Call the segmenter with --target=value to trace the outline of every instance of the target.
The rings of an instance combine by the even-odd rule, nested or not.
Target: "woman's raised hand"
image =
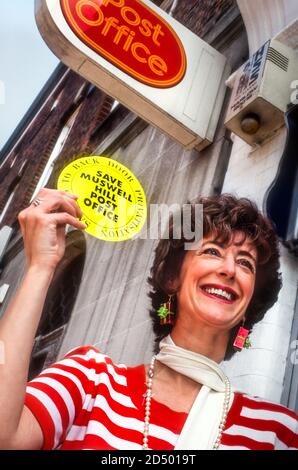
[[[28,267],[38,267],[44,269],[54,270],[64,254],[65,248],[65,228],[67,223],[78,229],[83,229],[87,227],[77,219],[82,216],[82,212],[76,202],[77,196],[66,192],[44,188],[39,191],[35,199],[41,202],[37,205],[32,204],[28,207],[21,211],[18,217],[24,241],[24,246]]]

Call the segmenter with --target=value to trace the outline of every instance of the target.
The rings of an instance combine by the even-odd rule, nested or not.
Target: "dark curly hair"
[[[276,302],[282,283],[279,271],[279,252],[278,239],[272,222],[259,211],[255,203],[246,198],[237,198],[230,194],[223,194],[218,196],[202,197],[190,205],[191,215],[191,229],[193,234],[195,229],[195,204],[203,204],[203,236],[215,235],[217,241],[225,244],[230,242],[235,231],[239,231],[244,234],[243,241],[248,237],[257,250],[258,258],[256,273],[256,280],[254,293],[246,311],[246,318],[245,327],[249,329],[263,318],[266,311]],[[169,294],[174,294],[170,287],[178,278],[186,252],[183,244],[193,241],[185,238],[182,230],[181,238],[176,240],[173,229],[173,214],[169,220],[169,239],[161,239],[155,251],[155,258],[148,279],[149,284],[152,288],[149,294],[152,305],[150,312],[155,336],[155,353],[159,350],[159,342],[172,331],[173,325],[161,325],[156,312],[162,303],[166,302]],[[234,353],[233,343],[240,324],[232,328],[227,348],[225,359],[229,359]],[[177,309],[176,295],[172,301],[172,309],[175,313]],[[182,223],[183,214],[182,209],[180,215]]]

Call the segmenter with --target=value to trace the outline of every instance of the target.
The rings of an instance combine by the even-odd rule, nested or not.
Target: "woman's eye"
[[[253,274],[255,271],[255,269],[251,262],[245,259],[242,259],[238,260],[238,263],[245,267],[247,267]]]
[[[214,248],[208,248],[204,250],[203,253],[209,254],[217,256],[220,256],[220,254],[218,250]]]

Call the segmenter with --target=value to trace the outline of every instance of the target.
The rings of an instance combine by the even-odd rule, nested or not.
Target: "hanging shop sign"
[[[64,17],[72,30],[84,43],[110,62],[137,80],[149,85],[160,88],[173,86],[180,82],[186,72],[186,57],[184,49],[179,38],[169,24],[144,4],[133,0],[121,0],[105,1],[101,3],[88,0],[61,0],[61,5]]]
[[[87,156],[75,160],[65,167],[58,178],[58,189],[78,195],[77,202],[84,215],[79,219],[87,225],[86,232],[99,239],[112,242],[128,240],[136,236],[141,230],[146,220],[147,215],[146,198],[144,191],[140,183],[132,172],[122,164],[110,158],[99,156]]]
[[[200,149],[212,142],[225,92],[225,80],[229,74],[226,58],[150,1],[145,0],[36,0],[36,21],[42,36],[53,51],[64,63],[120,102],[151,124],[157,127],[188,148],[196,147]]]

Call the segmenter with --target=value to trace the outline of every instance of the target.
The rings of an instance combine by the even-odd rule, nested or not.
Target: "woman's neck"
[[[189,329],[183,325],[177,323],[174,327],[171,333],[171,337],[176,346],[198,353],[218,363],[222,362],[225,356],[228,340],[228,333],[215,331],[205,326],[195,329]]]

